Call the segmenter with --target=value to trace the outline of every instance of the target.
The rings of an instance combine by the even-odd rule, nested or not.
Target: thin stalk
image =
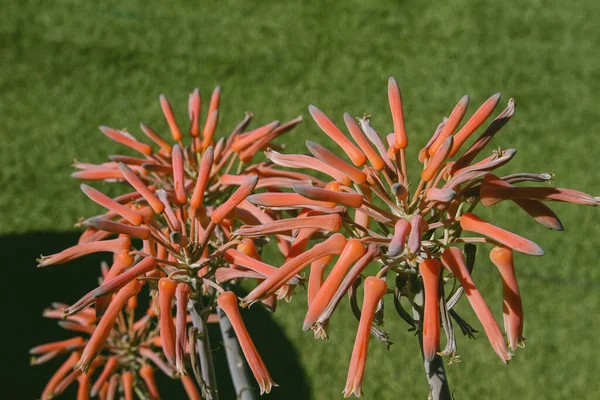
[[[198,356],[200,360],[200,367],[203,380],[206,386],[206,394],[207,399],[218,400],[217,385],[212,354],[206,321],[202,315],[202,311],[203,309],[201,301],[194,299],[190,300],[191,307],[190,314],[191,312],[193,326],[197,329],[197,344]]]
[[[230,373],[235,391],[237,400],[252,400],[256,399],[255,392],[242,350],[236,336],[231,323],[224,312],[219,308],[216,309],[219,317],[219,323],[223,341],[224,348]]]
[[[433,400],[452,400],[452,397],[446,373],[443,358],[437,354],[432,361],[428,362],[424,360],[424,366],[430,389],[430,398]],[[424,296],[422,290],[414,295],[413,315],[418,326],[421,326],[422,317],[418,309],[423,309],[424,303]],[[418,337],[422,355],[423,355],[423,343],[422,330],[419,329]]]

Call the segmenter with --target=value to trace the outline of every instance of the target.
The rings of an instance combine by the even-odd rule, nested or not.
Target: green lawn
[[[72,1],[49,2],[35,1],[3,2],[0,29],[0,184],[0,232],[7,240],[17,234],[72,231],[75,218],[94,212],[70,176],[72,159],[97,162],[123,151],[101,135],[96,126],[104,124],[137,132],[140,120],[164,130],[157,95],[166,92],[184,122],[188,94],[198,86],[206,100],[216,84],[223,86],[221,126],[230,130],[246,111],[254,111],[258,123],[304,115],[307,122],[285,139],[290,151],[302,151],[304,139],[324,139],[308,116],[307,105],[314,103],[340,123],[343,112],[373,114],[372,124],[383,133],[392,129],[387,107],[386,81],[393,74],[402,87],[412,160],[440,121],[466,92],[471,96],[471,110],[496,91],[504,92],[502,106],[511,96],[517,100],[517,114],[492,144],[506,148],[515,147],[520,151],[504,171],[556,172],[555,184],[600,194],[598,165],[600,120],[597,97],[600,90],[600,1],[529,1],[495,2],[471,0],[452,2],[394,1],[296,1],[292,2],[240,1],[163,2],[150,5],[138,0],[96,2]],[[482,335],[475,341],[459,337],[461,363],[447,368],[456,399],[591,399],[600,397],[597,335],[600,330],[600,267],[598,257],[600,214],[597,209],[558,204],[554,207],[566,227],[562,234],[542,229],[511,204],[503,204],[485,213],[501,225],[536,240],[546,251],[545,258],[517,257],[525,310],[527,345],[507,367],[499,361]],[[292,303],[281,305],[274,319],[291,341],[307,379],[312,399],[340,399],[357,323],[345,309],[332,319],[330,342],[318,342],[300,329],[306,306],[302,290]],[[389,352],[373,341],[363,388],[367,399],[426,398],[427,389],[416,340],[390,310],[385,323],[394,344]],[[501,287],[498,274],[487,258],[481,255],[474,278],[499,317],[501,310]],[[30,243],[20,260],[39,256],[37,243]],[[463,313],[475,323],[474,315],[461,303]],[[276,380],[287,373],[283,368],[272,372]],[[254,335],[269,335],[258,327]],[[282,397],[275,388],[272,398]]]

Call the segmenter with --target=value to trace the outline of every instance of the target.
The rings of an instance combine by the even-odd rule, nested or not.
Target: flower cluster
[[[544,202],[557,201],[597,206],[600,199],[578,191],[530,184],[552,181],[552,174],[518,173],[500,177],[493,172],[516,156],[516,149],[497,149],[479,161],[475,160],[498,131],[512,118],[515,108],[513,99],[462,153],[461,149],[492,114],[500,99],[499,93],[487,99],[459,129],[470,99],[465,95],[438,127],[418,156],[420,179],[415,186],[409,182],[405,150],[408,146],[400,90],[393,77],[388,80],[388,95],[394,131],[383,138],[372,126],[369,115],[356,119],[346,113],[343,119],[353,142],[317,107],[308,108],[317,125],[341,148],[348,160],[316,142],[306,141],[309,154],[285,154],[274,140],[301,122],[301,116],[282,125],[277,120],[246,132],[253,116],[249,112],[228,136],[215,140],[219,117],[220,88],[212,92],[205,124],[201,130],[201,97],[197,90],[189,96],[189,137],[187,146],[168,100],[162,95],[159,101],[173,140],[166,140],[143,123],[141,130],[159,149],[140,141],[127,132],[101,126],[102,133],[142,156],[112,155],[109,162],[97,165],[77,162],[74,178],[124,183],[135,190],[113,198],[85,184],[80,187],[89,198],[109,211],[80,221],[86,227],[77,245],[40,260],[40,266],[59,264],[95,252],[113,253],[113,265],[106,269],[103,283],[70,306],[59,305],[52,313],[66,318],[65,325],[77,318],[92,336],[88,341],[50,345],[48,352],[74,351],[44,392],[47,399],[76,378],[85,389],[90,372],[104,363],[107,371],[115,339],[137,349],[139,356],[124,352],[115,370],[122,378],[105,377],[107,392],[119,382],[126,393],[141,378],[152,395],[145,360],[182,379],[190,398],[200,398],[190,371],[205,399],[218,398],[209,337],[205,326],[209,320],[230,324],[262,395],[276,386],[244,326],[231,284],[243,279],[257,284],[238,302],[243,308],[257,302],[274,312],[280,299],[289,301],[296,287],[306,279],[300,274],[308,267],[308,308],[303,324],[304,331],[313,330],[317,338],[327,339],[331,317],[346,293],[359,324],[343,395],[360,397],[370,335],[390,345],[388,334],[382,330],[385,294],[392,294],[396,313],[420,334],[426,364],[443,355],[457,361],[453,320],[467,336],[476,332],[453,308],[464,295],[477,315],[493,348],[503,362],[509,362],[512,350],[523,343],[523,310],[513,262],[513,251],[540,257],[544,251],[533,242],[481,219],[472,212],[479,203],[487,207],[508,199],[544,226],[562,231],[561,221]],[[472,278],[476,244],[492,244],[490,258],[501,273],[503,288],[504,335]],[[149,286],[159,329],[142,328],[162,350],[162,357],[140,345],[141,336],[127,333],[138,323],[123,323],[122,312],[145,285]],[[279,268],[261,260],[261,251],[272,235],[285,260]],[[253,157],[264,149],[267,160],[253,163]],[[441,327],[447,339],[445,347],[440,349]],[[362,283],[362,308],[356,299]],[[308,169],[320,174],[321,178],[305,173]],[[230,366],[231,373],[239,373],[238,366]]]
[[[96,368],[102,349],[112,346],[111,338],[121,327],[121,311],[147,282],[157,307],[158,340],[164,356],[163,370],[173,370],[191,389],[194,384],[188,377],[189,366],[205,398],[218,398],[206,324],[219,306],[230,320],[262,393],[269,392],[274,384],[244,327],[233,293],[224,288],[230,281],[245,278],[263,280],[274,274],[277,269],[262,262],[259,254],[262,246],[233,235],[240,224],[262,224],[267,227],[281,217],[278,211],[264,212],[245,199],[257,188],[274,189],[291,186],[299,181],[312,182],[308,175],[274,169],[270,162],[251,163],[254,154],[266,148],[280,148],[272,141],[301,123],[301,116],[282,125],[277,121],[246,131],[254,115],[249,112],[228,136],[214,139],[218,124],[221,91],[217,87],[211,97],[206,121],[201,131],[201,97],[197,89],[189,97],[189,144],[185,145],[183,136],[166,96],[160,96],[160,104],[173,140],[169,142],[147,125],[141,124],[141,130],[159,149],[137,139],[126,131],[103,127],[99,129],[109,138],[139,153],[141,157],[110,155],[110,161],[99,165],[77,162],[74,177],[84,180],[125,183],[134,190],[113,198],[86,184],[80,185],[84,194],[108,212],[81,220],[79,225],[86,227],[77,244],[58,253],[40,258],[39,267],[63,263],[92,253],[107,252],[113,254],[113,263],[106,271],[103,283],[70,306],[61,306],[53,313],[60,313],[66,320],[88,316],[91,322],[99,318],[90,340],[81,344],[82,349],[71,356],[68,366],[84,372]],[[265,306],[274,311],[277,300],[290,297],[293,289],[301,280],[293,276],[277,294],[264,300]],[[285,256],[291,249],[289,237],[277,235],[278,246]],[[191,399],[195,390],[189,389]]]
[[[132,398],[134,391],[140,398],[159,399],[160,395],[154,376],[156,367],[170,377],[175,377],[175,371],[161,355],[159,334],[156,325],[156,307],[152,303],[143,316],[136,320],[135,313],[138,301],[137,294],[140,284],[136,281],[118,292],[106,311],[106,317],[99,321],[93,308],[87,308],[59,322],[61,328],[80,335],[68,339],[39,345],[30,350],[32,365],[40,365],[62,355],[69,355],[48,382],[41,396],[42,400],[54,398],[60,395],[76,381],[78,382],[77,399],[85,399],[97,396],[102,399],[116,399],[116,393],[121,391],[126,399]],[[50,309],[45,310],[43,314],[45,318],[64,319],[63,310],[71,307],[55,302]],[[94,360],[85,366],[85,371],[80,368],[82,358],[89,357],[90,352],[94,353]],[[192,384],[188,389],[199,398],[197,390]],[[107,323],[111,325],[111,329],[106,328]],[[108,272],[107,265],[102,270]],[[95,381],[91,380],[96,375]]]
[[[372,125],[369,116],[355,119],[348,113],[344,114],[344,122],[353,142],[317,107],[310,106],[309,111],[320,129],[341,148],[349,162],[318,143],[307,141],[306,146],[311,154],[286,155],[271,149],[266,152],[267,157],[278,166],[320,172],[329,177],[329,182],[296,183],[290,192],[270,192],[253,194],[246,200],[265,210],[298,210],[299,216],[277,221],[278,231],[271,225],[243,227],[236,232],[244,237],[258,237],[285,229],[294,232],[295,242],[305,241],[317,232],[327,234],[312,248],[287,262],[242,299],[242,305],[250,305],[273,294],[309,264],[308,295],[309,306],[303,324],[304,330],[312,329],[318,338],[327,338],[330,317],[343,297],[348,293],[359,323],[344,394],[360,397],[369,336],[373,335],[389,345],[387,334],[379,328],[383,319],[383,297],[388,292],[394,294],[394,304],[398,314],[422,335],[423,354],[427,363],[439,355],[450,355],[450,361],[456,360],[456,346],[452,321],[456,322],[465,334],[472,336],[474,329],[452,309],[462,295],[466,296],[483,327],[492,347],[503,362],[510,361],[512,350],[523,343],[523,310],[513,262],[513,251],[536,256],[545,254],[538,244],[485,221],[472,212],[479,202],[488,207],[504,200],[512,201],[539,223],[551,229],[562,230],[561,221],[544,202],[556,201],[595,206],[600,205],[600,198],[578,191],[547,186],[516,186],[522,183],[550,182],[552,174],[520,173],[499,177],[492,172],[510,161],[517,154],[515,149],[499,149],[477,162],[477,157],[494,136],[513,116],[515,105],[513,98],[471,145],[461,152],[466,143],[492,114],[500,99],[500,92],[487,99],[459,129],[470,98],[464,96],[438,127],[418,156],[420,177],[416,186],[409,182],[405,152],[408,145],[400,91],[395,79],[389,78],[388,95],[394,132],[382,138]],[[504,326],[508,343],[471,276],[475,249],[478,243],[492,244],[490,258],[500,271],[504,291]],[[365,278],[362,310],[357,306],[356,293],[368,265],[373,263],[380,266],[376,274]],[[446,347],[440,350],[440,326],[448,337]],[[402,307],[402,296],[411,304],[414,316]],[[326,278],[323,270],[339,255]],[[388,282],[394,282],[394,290],[388,289]]]

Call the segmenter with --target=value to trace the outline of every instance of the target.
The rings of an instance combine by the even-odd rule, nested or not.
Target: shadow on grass
[[[76,243],[80,233],[74,232],[67,233],[48,232],[4,236],[0,237],[0,246],[2,257],[3,278],[2,292],[4,308],[4,316],[2,324],[4,341],[3,350],[4,367],[10,370],[5,376],[13,383],[2,391],[11,398],[34,399],[39,397],[47,381],[62,362],[63,357],[35,367],[29,367],[28,349],[38,344],[64,339],[73,336],[57,326],[56,321],[41,318],[41,312],[53,301],[72,303],[96,285],[101,261],[109,258],[108,254],[91,255],[69,263],[38,269],[36,259],[40,255],[53,254]],[[299,363],[296,350],[266,310],[260,307],[253,307],[251,311],[242,310],[248,329],[273,378],[281,386],[272,390],[269,399],[310,399],[310,388],[305,374]],[[215,351],[215,361],[221,399],[234,399],[218,326],[210,324],[211,345]],[[156,373],[162,397],[166,399],[186,399],[180,384]],[[74,387],[60,398],[74,398]]]

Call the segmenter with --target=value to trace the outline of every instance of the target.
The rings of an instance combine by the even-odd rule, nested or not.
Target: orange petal
[[[351,135],[360,148],[364,153],[373,167],[378,170],[382,170],[386,164],[383,160],[379,155],[371,146],[369,142],[354,119],[349,113],[344,113],[344,119],[345,123]]]
[[[172,365],[176,365],[175,342],[175,326],[173,322],[172,311],[172,304],[175,294],[177,286],[177,282],[167,278],[161,278],[158,284],[159,318],[159,325],[162,348],[166,358]]]
[[[144,198],[153,209],[156,214],[160,214],[164,208],[163,204],[160,201],[154,194],[135,173],[130,167],[123,163],[119,163],[119,168],[123,174],[124,177],[139,194],[144,197]]]
[[[506,246],[522,253],[537,256],[541,256],[545,253],[538,245],[528,240],[513,233],[493,225],[470,213],[466,213],[461,216],[460,223],[462,229],[484,235]]]
[[[279,125],[279,121],[274,121],[270,123],[250,131],[246,132],[235,137],[234,141],[231,146],[231,149],[236,152],[240,152],[241,151],[255,142],[259,140],[272,131]]]
[[[147,156],[152,154],[152,147],[144,143],[138,141],[130,134],[126,132],[119,131],[105,126],[100,126],[99,129],[108,137],[118,143],[122,144],[135,150]]]
[[[513,187],[489,185],[483,185],[480,191],[481,202],[486,206],[491,206],[503,200],[509,199],[513,200],[518,199],[527,200],[554,201],[565,202],[584,205],[597,206],[600,204],[600,200],[586,193],[570,189],[547,187]]]
[[[439,260],[435,259],[425,259],[419,265],[419,271],[422,276],[425,296],[423,324],[423,352],[425,360],[429,362],[436,356],[439,345],[440,337],[439,296],[438,292],[440,271],[441,267]]]
[[[127,220],[134,225],[140,225],[143,221],[142,215],[138,212],[130,209],[112,199],[101,192],[85,184],[80,185],[82,191],[92,200],[103,207],[115,212]]]
[[[338,203],[349,207],[358,208],[362,206],[364,200],[363,196],[357,193],[348,193],[325,189],[307,185],[294,185],[293,188],[295,192],[307,198],[319,201]]]
[[[303,329],[305,331],[309,330],[316,322],[318,318],[326,307],[330,302],[341,283],[345,274],[352,265],[366,253],[364,245],[357,239],[349,239],[335,265],[313,300],[310,305],[304,320]]]
[[[203,152],[198,173],[198,177],[196,183],[190,202],[190,206],[193,208],[198,209],[202,206],[203,202],[204,195],[210,176],[213,164],[213,148],[214,147],[210,146]]]
[[[210,217],[212,222],[216,224],[220,223],[239,203],[246,199],[254,189],[258,181],[258,176],[248,176],[246,182],[242,185],[220,206],[211,213]]]
[[[317,143],[310,141],[306,141],[306,145],[309,150],[315,157],[339,171],[350,178],[354,183],[361,184],[366,181],[366,174],[347,163],[326,148]]]
[[[390,77],[388,81],[388,98],[394,126],[395,143],[395,147],[402,150],[408,146],[408,141],[405,129],[403,111],[400,89],[397,83],[393,77]]]
[[[189,132],[191,137],[198,137],[200,130],[201,108],[201,104],[202,100],[198,89],[196,88],[193,92],[189,97],[188,104],[188,110],[190,122],[190,127]]]
[[[399,219],[395,224],[394,229],[394,233],[390,242],[388,253],[390,257],[394,257],[402,253],[406,242],[407,237],[411,230],[411,224],[407,220],[403,219]]]
[[[453,157],[464,143],[476,129],[480,127],[491,114],[496,106],[500,99],[501,93],[496,93],[483,103],[480,107],[460,130],[455,134],[451,152],[449,157]]]
[[[493,315],[472,279],[463,257],[461,250],[455,247],[449,247],[444,250],[441,260],[444,267],[451,271],[464,289],[466,295],[473,309],[481,323],[492,346],[495,351],[504,363],[510,360],[511,356],[507,349],[502,333]]]
[[[439,135],[429,149],[428,153],[430,157],[434,155],[439,149],[447,138],[450,137],[460,123],[467,109],[469,101],[469,96],[465,94],[457,104],[451,113],[443,127]]]
[[[217,301],[218,305],[225,313],[230,321],[249,366],[260,388],[260,394],[269,393],[272,387],[277,385],[272,379],[249,334],[244,324],[239,311],[237,303],[237,298],[233,292],[224,292],[218,296]]]
[[[331,208],[335,206],[335,202],[312,200],[296,193],[274,192],[268,192],[264,193],[254,194],[247,197],[247,200],[251,203],[260,206],[270,208],[308,208],[312,207],[327,208]]]
[[[451,136],[444,140],[438,149],[430,159],[427,163],[425,168],[421,174],[421,178],[425,181],[429,181],[433,179],[435,175],[439,170],[442,164],[447,158],[452,147],[453,140],[452,136]]]
[[[502,247],[494,247],[490,253],[490,259],[497,267],[502,277],[503,287],[503,306],[504,326],[511,349],[515,350],[517,346],[522,344],[524,340],[522,335],[523,329],[523,310],[521,297],[514,268],[513,253],[510,249]]]
[[[44,267],[48,265],[64,263],[86,255],[98,252],[111,252],[115,253],[129,249],[131,243],[129,237],[120,237],[116,239],[80,244],[73,246],[51,256],[43,256],[39,261],[38,267]]]
[[[334,142],[340,146],[356,166],[362,166],[366,162],[366,158],[362,151],[352,143],[326,115],[314,105],[310,105],[308,108],[311,115],[317,124]]]
[[[368,347],[370,335],[370,331],[373,321],[377,305],[387,290],[387,285],[384,280],[371,276],[365,278],[363,305],[359,324],[351,358],[348,373],[346,385],[343,393],[346,398],[353,394],[358,398],[363,394],[361,388],[368,351]]]
[[[302,270],[306,266],[312,262],[325,256],[335,254],[341,254],[346,243],[346,240],[342,234],[336,233],[323,242],[317,244],[307,251],[285,263],[273,274],[248,294],[242,301],[243,304],[251,304],[263,297],[267,297],[276,291],[291,278]]]
[[[170,130],[172,136],[175,141],[182,141],[182,135],[177,123],[170,104],[168,100],[164,94],[161,94],[159,98],[161,108]]]
[[[140,122],[140,127],[144,134],[161,148],[162,152],[168,155],[171,154],[172,146],[152,129],[144,124]]]
[[[175,198],[179,204],[185,204],[187,201],[187,196],[185,190],[185,175],[184,166],[183,151],[179,145],[176,145],[173,147],[172,160],[173,182],[174,186],[174,190]]]

